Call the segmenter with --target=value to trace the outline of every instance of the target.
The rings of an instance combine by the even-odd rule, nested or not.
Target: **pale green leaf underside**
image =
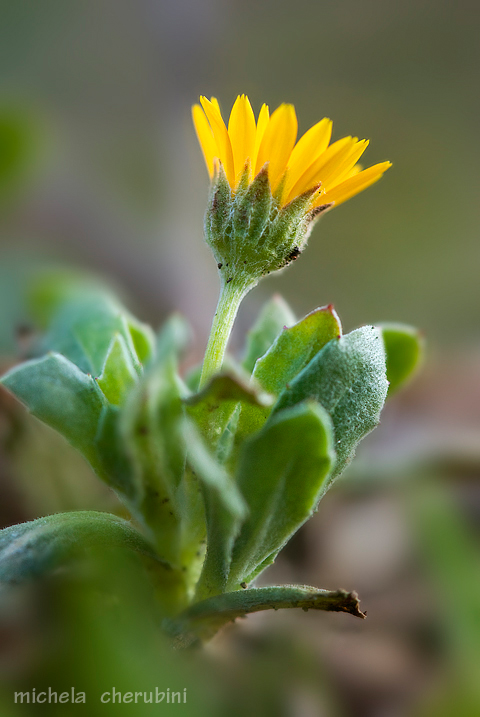
[[[94,468],[99,468],[94,446],[98,423],[103,409],[107,402],[93,378],[84,373],[65,357],[56,353],[49,353],[45,357],[23,363],[13,369],[1,379],[1,383],[23,403],[33,415],[60,433],[89,460]]]
[[[234,541],[247,514],[247,507],[239,489],[231,477],[215,460],[208,450],[192,422],[188,422],[184,429],[188,448],[188,460],[201,487],[205,503],[207,538],[207,551],[202,573],[197,589],[197,595],[204,596],[224,591],[228,578]]]
[[[257,434],[247,442],[241,454],[236,481],[249,509],[249,516],[243,525],[234,547],[231,572],[228,584],[231,589],[237,587],[240,582],[248,579],[268,557],[278,552],[292,535],[311,515],[315,509],[335,460],[330,419],[320,406],[310,402],[279,413]]]
[[[113,548],[126,548],[161,565],[151,546],[130,523],[111,514],[91,511],[76,512],[56,514],[18,525],[13,526],[0,531],[0,585],[16,585],[27,580],[40,577],[68,564],[74,559],[83,556],[86,550],[98,551]]]

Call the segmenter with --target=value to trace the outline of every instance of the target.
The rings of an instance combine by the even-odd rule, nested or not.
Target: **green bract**
[[[355,595],[293,586],[255,589],[248,585],[269,565],[300,526],[314,513],[327,488],[351,460],[358,442],[377,424],[389,384],[396,390],[412,373],[422,354],[422,341],[412,328],[399,325],[366,326],[343,336],[340,321],[331,306],[318,309],[296,323],[290,308],[277,297],[267,304],[248,336],[241,368],[231,359],[198,390],[198,370],[186,382],[178,371],[178,362],[189,340],[189,329],[178,315],[171,318],[156,337],[150,328],[136,320],[110,295],[98,290],[62,293],[43,315],[48,325],[32,359],[16,366],[1,381],[36,417],[62,434],[83,456],[123,502],[131,515],[130,523],[110,514],[86,512],[58,514],[0,532],[0,580],[3,587],[32,579],[84,558],[92,551],[125,550],[141,562],[150,576],[168,631],[181,645],[208,638],[225,622],[237,616],[271,607],[298,607],[347,611],[360,616]],[[247,239],[250,224],[271,221],[272,204],[260,196],[257,215],[243,220],[241,194],[225,222]],[[262,192],[261,176],[247,190]]]
[[[310,209],[311,204],[318,187],[313,187],[284,206],[272,195],[267,165],[260,171],[250,184],[248,184],[248,167],[244,172],[237,190],[233,193],[221,164],[211,184],[209,200],[205,217],[205,237],[217,261],[223,281],[244,282],[250,286],[269,273],[283,268],[298,257],[306,243],[314,224],[324,209],[329,208],[330,204]]]

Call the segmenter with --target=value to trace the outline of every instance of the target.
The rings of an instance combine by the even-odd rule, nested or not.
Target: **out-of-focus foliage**
[[[23,187],[31,172],[39,147],[38,127],[32,117],[26,109],[19,107],[0,105],[0,206],[5,212],[5,205],[17,196]]]

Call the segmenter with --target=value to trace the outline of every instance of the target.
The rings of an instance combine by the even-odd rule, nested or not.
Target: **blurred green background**
[[[349,133],[371,139],[366,165],[389,158],[395,165],[380,183],[320,220],[304,255],[282,275],[267,280],[244,301],[231,346],[237,350],[261,303],[279,291],[301,316],[321,304],[334,303],[347,331],[360,324],[392,319],[418,325],[428,338],[428,358],[422,374],[387,410],[381,426],[365,445],[349,475],[323,500],[320,512],[298,536],[266,579],[359,590],[369,620],[356,624],[349,615],[258,615],[220,636],[204,658],[190,658],[192,714],[339,715],[370,717],[480,715],[480,603],[478,530],[480,511],[480,347],[479,136],[480,6],[470,0],[407,0],[403,2],[300,0],[81,0],[0,0],[0,363],[6,367],[18,359],[29,330],[28,285],[38,272],[55,265],[98,274],[121,289],[131,309],[157,327],[174,307],[182,310],[196,330],[191,362],[202,355],[217,295],[216,267],[201,236],[208,179],[190,121],[190,107],[200,94],[217,95],[226,114],[238,93],[247,92],[257,113],[262,101],[274,108],[283,101],[295,103],[301,132],[324,116],[333,118],[335,139]],[[6,678],[4,714],[23,714],[11,705],[12,685],[32,683],[71,662],[64,679],[111,680],[117,664],[119,684],[144,648],[134,637],[95,642],[97,613],[83,608],[62,589],[56,598],[65,608],[52,614],[32,595],[4,609],[0,625],[0,660]],[[28,418],[5,393],[0,396],[1,526],[59,510],[89,508],[116,509],[115,499],[98,484],[83,462],[54,434]],[[52,648],[52,636],[72,624],[87,625],[81,636]],[[153,680],[168,660],[158,646],[149,644]],[[110,670],[86,670],[92,655]],[[146,625],[131,634],[151,634]],[[43,660],[51,672],[38,672]]]

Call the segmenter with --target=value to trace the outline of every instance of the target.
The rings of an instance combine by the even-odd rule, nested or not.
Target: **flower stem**
[[[222,283],[219,299],[214,317],[205,355],[199,387],[203,387],[213,375],[221,370],[227,345],[241,301],[252,286],[252,284],[234,280]]]

